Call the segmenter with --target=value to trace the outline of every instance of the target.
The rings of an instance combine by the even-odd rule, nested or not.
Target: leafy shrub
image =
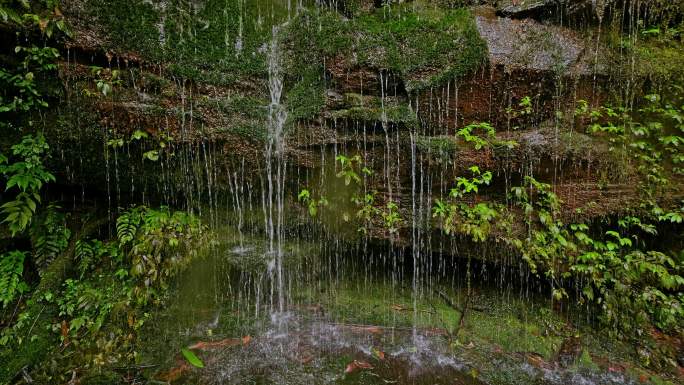
[[[58,310],[58,318],[51,328],[60,334],[62,341],[75,347],[97,366],[123,359],[133,359],[135,354],[130,348],[136,332],[148,317],[148,305],[161,303],[171,278],[192,259],[206,242],[208,233],[197,217],[184,212],[172,211],[167,208],[153,209],[142,206],[135,206],[120,213],[117,222],[117,237],[109,241],[91,240],[78,240],[75,249],[75,258],[79,275],[64,282],[60,293],[50,293],[45,300],[56,303]]]
[[[456,187],[452,188],[447,200],[437,199],[433,208],[433,217],[438,218],[442,221],[442,228],[446,234],[461,234],[469,237],[476,242],[482,242],[488,237],[491,230],[493,221],[500,216],[500,211],[493,205],[483,202],[472,204],[462,199],[471,194],[477,194],[481,186],[489,185],[493,175],[489,170],[483,173],[477,166],[473,166],[468,169],[473,174],[472,178],[462,177],[456,177]]]
[[[35,136],[26,134],[21,142],[12,147],[13,155],[17,156],[20,160],[7,165],[8,159],[0,154],[0,173],[7,178],[6,191],[11,189],[19,191],[14,199],[0,206],[0,211],[5,217],[2,223],[7,223],[13,236],[25,230],[29,224],[36,209],[41,200],[39,192],[44,183],[55,180],[54,176],[44,168],[42,156],[49,148],[42,133]]]

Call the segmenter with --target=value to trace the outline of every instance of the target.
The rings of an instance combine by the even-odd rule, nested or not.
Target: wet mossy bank
[[[448,135],[473,122],[492,122],[498,132],[508,131],[512,127],[533,132],[549,122],[557,128],[550,141],[565,141],[562,135],[573,136],[574,128],[556,118],[559,112],[570,114],[576,101],[584,99],[595,105],[635,96],[639,84],[660,84],[661,80],[677,77],[678,66],[667,64],[676,59],[680,43],[645,37],[627,45],[613,40],[614,48],[599,51],[594,45],[610,34],[592,36],[593,30],[575,32],[563,26],[546,26],[534,20],[511,20],[492,15],[489,10],[443,9],[430,2],[412,2],[384,8],[366,7],[350,16],[327,8],[287,6],[284,2],[243,2],[169,3],[73,1],[65,3],[64,11],[77,30],[61,69],[67,87],[59,137],[72,148],[97,148],[97,141],[129,140],[136,129],[148,133],[151,139],[131,156],[120,147],[102,145],[93,155],[106,155],[122,164],[118,191],[131,191],[133,186],[123,174],[150,169],[149,176],[158,176],[158,163],[140,161],[143,154],[155,151],[163,158],[170,152],[157,144],[175,142],[166,148],[176,148],[191,142],[190,148],[203,148],[220,155],[192,157],[198,165],[214,162],[214,169],[221,170],[243,158],[254,167],[260,167],[260,153],[267,136],[265,127],[268,118],[267,49],[276,25],[279,43],[284,49],[285,94],[283,100],[289,111],[287,137],[293,168],[317,166],[321,149],[335,146],[353,151],[364,146],[363,133],[381,134],[383,125],[397,133],[388,138],[403,151],[408,151],[405,137],[412,129],[426,141]],[[533,111],[527,119],[514,118],[509,111],[527,96],[533,98]],[[111,82],[115,91],[105,97],[94,91],[97,81]],[[84,154],[61,157],[77,170],[76,163],[90,165],[103,162],[82,162]],[[537,146],[541,155],[550,159],[564,156],[550,146]],[[94,180],[84,175],[101,175],[95,185],[103,186],[104,172],[82,172],[80,180]],[[465,153],[457,156],[462,164],[478,162]],[[585,150],[596,151],[599,157],[612,157],[591,144]],[[398,163],[399,174],[408,175],[409,166]],[[150,183],[150,195],[164,183]],[[101,73],[96,75],[88,66],[102,66]],[[177,169],[180,156],[166,168]],[[659,67],[651,72],[645,60]],[[623,90],[626,76],[634,80]],[[217,181],[213,185],[225,188],[226,181]],[[95,142],[78,142],[90,136]],[[605,63],[615,57],[618,65]],[[118,70],[117,78],[112,80],[112,70]],[[581,176],[567,183],[583,182]],[[572,163],[573,169],[584,163]]]
[[[641,358],[630,346],[593,329],[584,316],[560,305],[551,305],[530,280],[499,281],[495,272],[476,267],[478,278],[468,295],[466,271],[456,264],[446,267],[442,277],[432,276],[418,293],[402,283],[400,270],[381,268],[399,256],[389,249],[358,250],[339,245],[298,242],[284,245],[287,255],[285,262],[290,302],[287,314],[269,313],[268,309],[274,305],[267,283],[259,278],[269,262],[260,252],[266,247],[259,238],[243,237],[222,244],[219,252],[192,268],[181,281],[168,307],[156,315],[158,322],[146,325],[143,336],[151,339],[140,355],[161,365],[146,371],[151,378],[199,383],[221,380],[237,382],[255,376],[268,383],[299,383],[308,379],[323,384],[377,384],[385,380],[403,384],[446,384],[458,380],[468,384],[559,384],[582,383],[607,384],[671,384],[655,371],[645,370],[639,362]],[[201,370],[183,363],[180,352],[182,346],[192,346],[207,366]],[[328,253],[339,246],[343,256],[334,268],[320,261],[315,255]],[[355,360],[372,364],[367,372],[344,369]],[[467,302],[467,313],[463,318],[459,309]],[[208,284],[216,291],[204,290]]]

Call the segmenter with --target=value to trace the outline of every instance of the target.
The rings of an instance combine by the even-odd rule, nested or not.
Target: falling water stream
[[[268,269],[275,273],[277,284],[277,310],[282,313],[285,309],[285,298],[283,276],[283,252],[282,248],[283,236],[284,204],[286,170],[284,125],[287,118],[287,109],[281,103],[283,84],[283,76],[281,72],[281,61],[280,46],[278,40],[278,27],[274,25],[268,53],[268,70],[270,99],[268,125],[268,137],[265,152],[266,160],[267,186],[265,190],[267,195],[264,205],[266,228],[269,240],[269,254],[274,258]]]
[[[469,90],[455,78],[443,87],[405,95],[397,89],[395,74],[385,70],[377,71],[378,95],[355,94],[354,98],[375,97],[380,111],[376,121],[356,122],[350,128],[336,122],[316,121],[313,130],[343,132],[355,138],[354,144],[337,138],[324,145],[310,144],[316,159],[307,159],[313,166],[305,170],[292,159],[299,155],[287,140],[297,141],[288,108],[286,55],[282,32],[308,2],[287,0],[257,1],[258,20],[248,20],[247,0],[239,0],[238,16],[223,12],[224,18],[237,17],[237,33],[222,32],[226,55],[237,57],[260,54],[266,55],[268,100],[262,107],[267,112],[264,143],[259,145],[259,159],[221,161],[233,155],[207,137],[192,143],[191,132],[205,130],[196,115],[202,112],[196,86],[177,78],[180,143],[174,144],[181,177],[174,182],[173,165],[161,162],[163,201],[172,206],[182,206],[202,216],[218,239],[177,280],[167,303],[144,327],[141,360],[155,364],[151,379],[178,384],[349,384],[484,385],[488,384],[599,385],[635,383],[623,374],[563,363],[558,350],[578,331],[571,324],[582,316],[552,309],[544,283],[534,279],[518,259],[506,255],[500,260],[487,260],[485,247],[471,260],[472,250],[463,250],[454,239],[438,235],[431,225],[433,199],[447,196],[455,166],[443,165],[435,170],[420,146],[450,135],[464,121],[462,97]],[[377,193],[377,204],[385,210],[391,201],[404,211],[406,231],[402,236],[364,237],[357,231],[351,189],[338,178],[337,156],[358,154],[378,171],[379,191],[372,191],[363,184],[363,194]],[[121,201],[124,166],[121,159],[127,149],[105,148],[108,206]],[[304,187],[314,190],[317,199],[325,195],[332,205],[311,218],[297,201],[297,192]],[[433,120],[439,124],[403,127],[387,118],[399,98],[405,98],[410,113],[418,120]],[[270,38],[255,52],[248,52],[246,35],[249,28],[270,30]],[[205,363],[202,369],[190,367],[179,352],[190,346]],[[169,38],[163,17],[158,26],[160,43],[165,45]],[[532,158],[517,171],[522,175],[531,174],[534,167]],[[473,304],[464,318],[458,304]],[[337,2],[316,1],[317,5],[336,6]],[[491,102],[495,89],[481,96]],[[505,171],[505,190],[509,189],[509,172]],[[167,4],[155,5],[165,15]],[[130,195],[147,193],[143,186]],[[274,16],[275,3],[282,14]],[[326,67],[320,77],[330,76]],[[607,355],[612,347],[602,347]]]

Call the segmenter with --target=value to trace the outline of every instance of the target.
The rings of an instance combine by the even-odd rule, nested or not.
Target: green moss
[[[599,370],[599,369],[598,365],[594,363],[592,358],[588,350],[587,349],[583,349],[581,354],[577,362],[577,366],[580,368],[595,371]]]
[[[4,349],[0,356],[0,360],[3,364],[0,367],[0,384],[10,383],[14,376],[18,374],[26,364],[32,365],[41,362],[45,357],[58,343],[56,336],[45,327],[51,320],[49,316],[42,316],[35,321],[39,326],[31,336],[31,340],[27,341],[12,349]]]
[[[440,298],[420,298],[416,303],[416,314],[413,310],[413,298],[410,291],[402,291],[388,284],[373,283],[371,289],[366,282],[348,282],[345,286],[329,290],[322,299],[321,303],[332,318],[341,322],[394,327],[411,327],[415,324],[419,328],[435,328],[453,330],[460,317],[460,313],[447,305]],[[487,308],[487,311],[471,310],[467,313],[464,327],[460,330],[459,338],[465,345],[472,341],[476,346],[487,347],[498,345],[506,352],[535,352],[550,360],[562,343],[562,338],[554,333],[547,333],[550,324],[556,325],[560,328],[565,322],[552,312],[526,311],[528,305],[516,301],[508,304],[490,304],[485,297],[474,298],[475,308]],[[463,293],[455,293],[452,298],[463,298]],[[372,291],[372,296],[366,295]]]
[[[325,105],[325,88],[321,76],[321,72],[309,71],[302,75],[300,79],[289,91],[286,96],[286,103],[289,109],[291,119],[299,120],[312,119],[318,115]]]
[[[361,282],[348,282],[344,286],[331,288],[318,299],[332,318],[340,322],[347,323],[373,325],[392,327],[412,327],[414,319],[413,300],[410,291],[398,290],[390,284],[372,284],[372,289]],[[442,328],[448,325],[453,325],[456,321],[458,314],[440,301],[431,301],[424,299],[417,303],[416,326],[423,328]],[[316,298],[320,294],[312,293],[304,296]],[[368,291],[373,291],[373,295],[367,295]]]
[[[331,112],[331,117],[334,119],[348,119],[358,121],[385,121],[397,124],[412,125],[417,125],[418,123],[415,113],[406,105],[398,105],[394,106],[387,106],[384,110],[385,117],[383,117],[383,108],[361,107],[352,107],[348,109],[339,110]]]
[[[208,0],[201,2],[189,2],[181,0],[170,0],[161,4],[140,0],[88,0],[89,16],[99,24],[101,31],[107,35],[112,51],[134,51],[146,60],[166,63],[172,75],[201,82],[215,84],[230,84],[245,77],[265,74],[267,69],[265,51],[260,48],[271,38],[271,26],[282,23],[287,17],[287,5],[275,0],[241,1]]]
[[[96,374],[88,374],[79,382],[83,385],[104,385],[113,384],[121,382],[121,375],[111,371],[106,371]]]
[[[390,13],[379,11],[372,15],[366,15],[358,19],[357,27],[361,34],[357,49],[360,64],[388,69],[401,74],[409,91],[425,88],[465,74],[476,68],[485,60],[486,45],[479,35],[472,16],[468,10],[460,9],[447,11],[430,9],[421,9],[411,12],[409,7]]]
[[[395,7],[390,10],[380,10],[349,20],[334,12],[324,10],[303,12],[291,22],[285,33],[285,42],[291,57],[288,69],[291,74],[298,74],[304,69],[315,67],[322,68],[325,60],[341,59],[352,60],[349,64],[393,71],[401,75],[408,91],[419,90],[465,74],[479,67],[485,61],[486,45],[479,35],[472,14],[466,9],[438,10],[417,5]]]
[[[380,100],[376,97],[368,96],[355,93],[346,93],[344,96],[344,105],[348,107],[380,107]]]
[[[265,121],[267,117],[268,101],[256,97],[248,96],[242,96],[238,95],[227,99],[219,101],[219,104],[222,112],[232,115],[238,115],[243,118],[248,119],[260,120]]]
[[[639,75],[652,79],[658,82],[671,82],[673,78],[680,79],[684,78],[684,68],[682,65],[682,57],[684,57],[684,46],[680,43],[673,43],[671,44],[645,44],[635,49],[635,56],[637,63],[635,67]]]
[[[541,319],[534,318],[522,319],[513,313],[501,312],[494,314],[488,314],[480,312],[471,312],[466,319],[466,327],[463,338],[474,340],[476,344],[496,344],[501,346],[505,352],[533,352],[541,355],[546,359],[551,359],[562,343],[561,337],[543,333],[544,325]]]
[[[612,30],[605,34],[604,40],[606,51],[610,53],[601,56],[602,64],[618,78],[636,78],[640,80],[650,80],[655,86],[670,85],[673,81],[684,79],[684,69],[681,65],[681,58],[684,53],[684,45],[680,38],[669,36],[668,30],[664,30],[653,36],[645,36],[633,41],[617,31]],[[641,87],[639,82],[636,87]]]
[[[416,114],[409,105],[404,102],[393,97],[388,97],[383,100],[379,97],[370,95],[363,95],[352,93],[347,93],[344,96],[341,104],[338,109],[329,112],[329,117],[333,119],[345,119],[370,122],[380,122],[384,121],[407,126],[418,126],[418,121]]]
[[[452,137],[444,136],[446,137],[440,137],[418,136],[416,139],[416,146],[417,150],[427,155],[429,159],[433,159],[439,163],[445,164],[452,161],[457,151],[457,145],[456,140]]]
[[[265,126],[263,125],[240,124],[233,126],[218,130],[223,130],[232,133],[250,141],[256,142],[260,142],[265,143],[268,138],[268,134]]]

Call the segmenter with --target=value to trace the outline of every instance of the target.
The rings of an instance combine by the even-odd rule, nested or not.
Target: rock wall
[[[564,215],[587,220],[634,209],[638,202],[632,163],[598,136],[587,135],[573,114],[580,99],[592,106],[632,102],[647,87],[657,88],[663,78],[682,75],[675,60],[682,46],[644,45],[627,52],[612,45],[614,34],[597,23],[571,28],[553,18],[583,10],[591,2],[515,1],[460,9],[448,2],[399,2],[385,7],[374,2],[331,1],[324,5],[273,0],[245,1],[135,1],[67,0],[63,9],[76,34],[65,42],[59,77],[64,85],[64,98],[55,112],[61,117],[53,129],[64,151],[54,158],[66,172],[58,179],[108,197],[117,206],[129,200],[156,200],[192,207],[230,202],[239,180],[248,185],[253,203],[258,205],[268,121],[269,94],[267,53],[273,36],[283,50],[288,160],[293,194],[314,177],[333,166],[335,154],[360,154],[374,173],[368,183],[380,193],[380,202],[396,200],[407,218],[410,214],[416,177],[421,199],[427,202],[448,192],[455,178],[473,164],[496,172],[489,199],[506,202],[507,191],[527,174],[549,183],[564,202]],[[498,141],[516,140],[518,147],[476,151],[454,135],[457,130],[479,121],[493,124]],[[112,92],[103,95],[97,83],[111,84]],[[526,114],[517,113],[522,100],[530,101]],[[634,70],[663,62],[655,72]]]

